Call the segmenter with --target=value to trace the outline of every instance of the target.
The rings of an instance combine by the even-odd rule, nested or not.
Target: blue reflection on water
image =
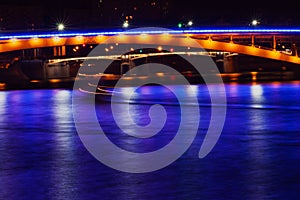
[[[226,84],[226,88],[228,104],[228,110],[224,129],[220,139],[211,153],[203,159],[198,159],[198,152],[208,126],[210,114],[209,98],[206,87],[201,85],[193,86],[199,97],[201,120],[197,138],[187,152],[173,164],[161,170],[146,174],[129,174],[116,171],[105,166],[92,157],[82,144],[76,132],[72,116],[71,90],[56,89],[48,90],[0,91],[0,199],[151,199],[156,198],[175,199],[296,199],[300,194],[299,190],[300,186],[300,139],[299,135],[300,125],[300,82],[288,83],[240,84]],[[99,120],[105,128],[112,140],[120,146],[133,151],[144,152],[163,147],[173,136],[174,131],[178,126],[179,112],[173,97],[160,95],[156,101],[165,103],[165,107],[168,113],[168,125],[164,128],[169,134],[158,134],[145,144],[140,140],[134,140],[123,133],[117,128],[111,118],[108,103],[98,103],[97,108],[102,114]],[[137,102],[145,95],[151,95],[151,91],[158,89],[153,86],[148,86],[137,91],[137,98],[133,104],[135,121],[145,125],[149,122],[148,111],[149,105]]]

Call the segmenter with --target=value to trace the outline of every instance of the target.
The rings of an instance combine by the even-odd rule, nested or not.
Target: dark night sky
[[[170,9],[169,16],[170,24],[183,18],[186,19],[193,19],[195,26],[208,25],[242,26],[248,25],[253,18],[258,19],[261,23],[261,25],[268,26],[300,26],[300,9],[291,2],[284,4],[282,0],[278,3],[275,1],[271,2],[261,1],[248,1],[242,0],[238,3],[229,0],[217,2],[218,1],[186,0],[182,1],[174,0],[169,0],[170,4]],[[53,11],[68,8],[84,8],[89,9],[91,6],[91,2],[96,2],[100,0],[52,0],[48,1],[36,0],[1,0],[0,4],[19,5],[39,5],[44,7],[44,9],[52,9]],[[129,5],[133,1],[127,0],[122,0],[118,1],[114,0],[104,0],[102,1],[118,2]],[[161,25],[159,21],[157,25]]]
[[[283,24],[284,25],[300,25],[300,9],[296,6],[289,2],[285,5],[276,3],[278,2],[273,0],[273,3],[267,3],[264,1],[250,1],[240,0],[239,4],[230,0],[217,2],[218,1],[208,1],[210,0],[202,1],[191,1],[187,0],[185,1],[177,1],[176,11],[179,13],[191,13],[191,15],[194,15],[197,21],[205,23],[211,21],[221,20],[226,23],[231,24],[246,25],[250,20],[255,18],[260,20],[262,24],[269,25]]]

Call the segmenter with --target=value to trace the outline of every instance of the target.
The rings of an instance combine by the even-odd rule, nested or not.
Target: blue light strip
[[[170,30],[166,29],[160,30],[159,29],[154,31],[152,30],[146,31],[148,30],[140,31],[133,30],[123,31],[96,31],[74,32],[54,32],[56,33],[51,32],[39,33],[12,33],[0,34],[0,40],[7,40],[16,38],[17,39],[43,38],[60,37],[64,37],[87,36],[95,36],[102,35],[107,36],[118,35],[122,34],[123,35],[128,35],[151,34],[233,34],[237,34],[241,33],[246,34],[256,33],[277,34],[300,34],[300,29],[296,28],[285,29],[279,28],[252,28],[254,29],[247,28],[244,29],[197,29],[175,30]]]
[[[300,33],[300,29],[275,29],[271,28],[273,29],[203,29],[185,30],[184,33],[194,33],[199,34],[218,33],[222,34],[231,33],[268,33],[272,34],[283,33],[293,33],[297,34]]]

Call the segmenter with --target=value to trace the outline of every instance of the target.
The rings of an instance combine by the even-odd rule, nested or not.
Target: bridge
[[[207,29],[201,28],[168,30],[170,29],[140,29],[113,31],[94,30],[70,31],[22,32],[4,33],[0,34],[0,55],[12,52],[20,52],[24,55],[27,51],[32,54],[32,58],[38,58],[41,51],[47,49],[47,56],[49,60],[54,58],[58,61],[68,61],[73,59],[77,60],[79,58],[75,54],[79,45],[83,45],[87,48],[93,49],[98,44],[104,43],[108,38],[115,37],[120,41],[133,42],[140,42],[143,44],[147,43],[151,44],[154,37],[156,42],[160,41],[163,46],[168,39],[179,37],[190,38],[197,42],[201,47],[211,53],[218,53],[222,54],[224,63],[224,73],[233,73],[238,71],[233,63],[234,55],[243,55],[256,57],[294,64],[300,64],[299,51],[297,47],[300,46],[300,29],[292,28],[248,28],[211,28]],[[116,56],[111,56],[111,59],[116,59]]]
[[[257,28],[248,28],[244,29],[196,29],[180,30],[134,31],[91,31],[65,32],[46,32],[8,33],[0,35],[0,53],[22,50],[31,49],[35,50],[33,54],[37,54],[39,48],[53,47],[53,56],[66,56],[66,46],[79,45],[85,44],[90,45],[99,44],[103,42],[108,38],[112,36],[118,36],[122,35],[133,36],[143,35],[147,34],[152,35],[158,35],[167,34],[171,37],[178,36],[185,36],[195,39],[204,49],[227,52],[231,52],[248,55],[289,62],[299,64],[300,60],[298,56],[298,52],[297,47],[300,42],[300,29],[281,29],[267,28],[263,29]]]

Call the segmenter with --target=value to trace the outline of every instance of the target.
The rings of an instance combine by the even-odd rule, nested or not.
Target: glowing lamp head
[[[128,28],[129,26],[128,20],[127,22],[126,20],[123,24],[123,28]]]
[[[60,31],[64,30],[65,28],[64,24],[60,24],[62,23],[58,24],[57,29]]]
[[[254,19],[253,21],[252,19],[251,25],[253,26],[257,26],[259,23],[259,21]]]

